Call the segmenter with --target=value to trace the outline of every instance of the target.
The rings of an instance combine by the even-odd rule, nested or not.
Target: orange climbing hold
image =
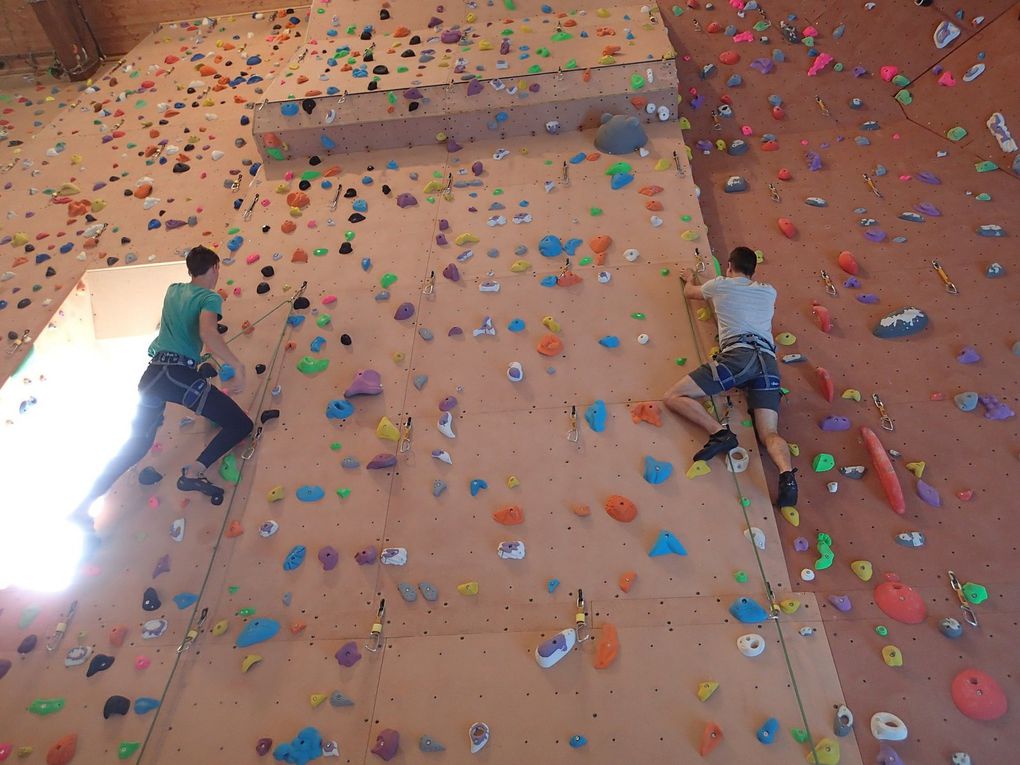
[[[299,622],[294,622],[289,625],[289,629],[292,634],[296,635],[301,633],[307,628],[307,624],[303,622],[297,621]]]
[[[393,31],[392,36],[395,38],[399,38],[408,37],[411,33],[410,29],[404,26],[399,26]]]
[[[236,520],[232,520],[228,526],[225,535],[228,538],[235,538],[240,536],[244,533],[240,521]]]
[[[207,77],[216,76],[216,69],[208,64],[198,66],[198,71],[200,76]]]
[[[719,744],[723,737],[723,732],[719,725],[713,722],[708,722],[703,730],[699,751],[702,756],[706,756]]]
[[[605,252],[612,243],[612,239],[607,235],[598,235],[589,240],[589,246],[595,254],[601,254]]]
[[[519,506],[513,505],[501,508],[493,513],[493,519],[497,522],[504,525],[517,525],[523,523],[524,519],[523,512]]]
[[[263,135],[263,141],[265,146],[272,148],[281,148],[283,144],[280,138],[274,133],[270,132]]]
[[[109,639],[110,644],[115,647],[121,647],[125,640],[127,633],[127,627],[124,625],[116,625],[110,630]]]
[[[859,267],[853,255],[850,251],[844,250],[838,255],[838,264],[843,271],[851,275],[855,275],[858,273]]]
[[[645,205],[646,209],[650,211],[661,211],[664,209],[662,204],[656,200],[649,200]]]
[[[71,762],[76,753],[77,738],[77,734],[72,733],[64,736],[57,740],[50,748],[47,753],[46,758],[47,765],[66,765]]]
[[[297,226],[295,222],[291,220],[287,220],[281,225],[281,229],[283,233],[288,234],[292,233],[296,230]]]
[[[571,507],[572,512],[579,517],[588,517],[591,511],[589,506],[585,504],[572,504]]]
[[[638,193],[647,196],[654,196],[660,193],[664,190],[663,187],[655,185],[649,185],[645,186],[638,190]]]
[[[821,330],[825,333],[830,333],[832,326],[832,322],[829,310],[825,307],[815,303],[812,306],[812,312]]]
[[[289,207],[302,209],[310,204],[309,196],[304,191],[295,191],[287,194],[287,203]]]
[[[637,578],[637,573],[633,571],[627,571],[620,576],[619,581],[619,586],[622,591],[628,594]]]
[[[633,422],[637,424],[644,421],[657,427],[661,427],[661,410],[658,402],[642,402],[634,405],[630,410]]]
[[[566,287],[575,285],[581,282],[583,279],[573,272],[571,271],[566,271],[557,277],[557,286]]]
[[[794,239],[798,233],[796,227],[790,219],[784,217],[777,220],[777,225],[781,233],[789,239]]]
[[[308,254],[303,248],[298,248],[293,251],[291,262],[296,263],[308,263]]]
[[[635,96],[630,99],[631,104],[636,110],[640,111],[644,110],[647,104],[647,99],[639,96]]]
[[[633,521],[637,514],[637,509],[635,504],[629,499],[621,495],[612,495],[605,501],[605,510],[611,517],[620,522],[627,523]]]
[[[143,183],[136,188],[133,194],[136,199],[145,199],[151,195],[153,188],[151,184],[147,183]]]
[[[834,383],[830,374],[826,369],[819,367],[816,370],[822,394],[826,401],[832,403],[834,396]]]
[[[740,60],[740,54],[730,49],[719,54],[719,61],[725,65],[736,65]]]
[[[617,631],[614,625],[610,623],[605,623],[601,629],[602,634],[598,641],[596,651],[596,656],[594,665],[595,669],[604,669],[609,667],[616,658],[619,651],[619,640]]]
[[[550,334],[546,334],[540,340],[537,347],[538,352],[543,355],[552,357],[557,355],[563,351],[563,343],[556,335]]]

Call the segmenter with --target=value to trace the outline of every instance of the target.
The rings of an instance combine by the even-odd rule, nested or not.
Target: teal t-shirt
[[[202,311],[207,310],[219,315],[222,308],[222,299],[220,295],[208,289],[189,283],[173,283],[168,289],[164,299],[159,335],[149,346],[148,351],[150,356],[163,351],[174,352],[195,360],[200,359],[203,344],[201,338],[199,328],[199,316]]]

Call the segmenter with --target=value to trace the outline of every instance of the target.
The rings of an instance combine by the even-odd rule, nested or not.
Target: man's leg
[[[730,451],[738,445],[736,436],[725,426],[707,412],[701,401],[709,394],[688,374],[679,381],[664,394],[663,402],[667,408],[687,420],[697,425],[710,434],[710,439],[701,450],[694,455],[694,461],[710,459],[721,453]]]
[[[235,401],[217,388],[211,387],[201,414],[222,428],[196,460],[197,465],[206,470],[253,431],[254,423]],[[193,470],[195,465],[190,466]]]
[[[780,472],[779,481],[779,491],[777,501],[779,507],[795,507],[798,499],[798,489],[795,476],[796,471],[792,469],[791,457],[787,441],[777,433],[778,421],[778,412],[772,409],[756,408],[753,412],[756,431],[759,439],[764,445],[768,454]]]

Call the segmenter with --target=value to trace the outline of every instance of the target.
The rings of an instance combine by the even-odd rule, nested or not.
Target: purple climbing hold
[[[366,469],[371,470],[389,469],[395,466],[397,462],[397,459],[395,455],[386,453],[381,453],[372,458],[366,466]]]
[[[438,227],[440,231],[445,231],[449,229],[450,225],[447,219],[440,219],[438,223]]]
[[[36,648],[38,641],[37,635],[31,634],[23,639],[16,649],[18,654],[28,654]]]
[[[457,406],[458,400],[452,396],[445,396],[438,404],[440,411],[446,412],[452,410]]]
[[[355,555],[355,561],[360,565],[369,565],[375,562],[378,556],[378,550],[373,546],[371,546],[358,551]]]
[[[750,67],[761,73],[766,75],[771,73],[774,68],[774,64],[771,58],[759,58],[751,62]]]
[[[476,161],[472,164],[471,169],[473,175],[478,176],[482,174],[484,170],[484,164],[480,161]]]
[[[375,745],[371,748],[372,753],[379,757],[384,761],[388,761],[396,756],[399,746],[399,734],[396,730],[390,729],[384,729],[377,734]]]
[[[896,751],[889,745],[885,742],[881,742],[878,754],[876,758],[876,765],[905,765],[904,761]],[[956,761],[954,757],[954,762]]]
[[[849,612],[852,608],[852,603],[848,595],[831,595],[827,597],[831,604],[841,612]]]
[[[453,137],[449,137],[446,143],[447,153],[454,153],[459,151],[463,148]]]
[[[432,16],[428,23],[428,27],[431,29],[443,25],[443,20],[435,16]]]
[[[880,301],[877,295],[870,293],[865,293],[858,296],[857,297],[858,302],[865,304],[876,304]]]
[[[815,152],[807,152],[805,156],[808,166],[809,171],[817,171],[821,169],[822,165],[822,161],[820,155]]]
[[[980,354],[971,346],[965,346],[957,356],[957,361],[962,364],[971,364],[976,363],[981,360]]]
[[[886,232],[879,229],[869,228],[864,234],[865,238],[872,242],[878,243],[884,241],[887,235]]]
[[[933,487],[922,480],[918,479],[916,489],[918,495],[924,502],[933,507],[941,507],[942,501],[938,491]]]
[[[804,537],[796,537],[793,543],[794,550],[798,552],[806,552],[809,548],[809,544],[808,540]]]
[[[448,336],[458,336],[463,334],[463,330],[458,326],[452,326],[448,332]]]
[[[379,395],[382,391],[382,387],[380,375],[377,371],[370,369],[364,369],[356,371],[355,378],[347,389],[344,394],[345,398],[348,398],[360,395]]]
[[[474,78],[469,81],[467,89],[467,96],[474,96],[479,94],[483,91],[484,87],[479,79]]]
[[[454,44],[461,40],[461,33],[457,30],[449,29],[442,32],[440,36],[441,43],[449,45]]]
[[[409,318],[414,315],[415,311],[414,305],[409,302],[405,302],[399,305],[394,315],[395,320],[404,320]]]
[[[324,546],[318,553],[318,558],[324,570],[329,571],[334,569],[338,563],[339,559],[338,551],[333,546]]]
[[[924,171],[916,174],[914,177],[921,182],[932,185],[941,185],[941,180],[932,173]]]
[[[851,276],[845,280],[843,284],[844,288],[851,289],[855,289],[860,287],[860,283],[859,279],[855,276]]]
[[[354,666],[362,657],[362,656],[355,641],[350,641],[345,644],[336,652],[335,657],[340,665],[348,668]]]
[[[932,217],[941,217],[941,211],[931,203],[923,202],[914,206],[914,210],[920,213],[928,215]]]
[[[397,205],[402,209],[408,207],[415,206],[418,204],[416,199],[412,194],[404,192],[406,193],[400,193],[397,197]]]
[[[442,272],[443,276],[451,281],[456,282],[460,281],[460,275],[458,267],[455,263],[451,263],[444,268]]]
[[[267,755],[272,747],[273,741],[271,738],[264,738],[259,739],[256,745],[256,753],[261,756]]]
[[[443,233],[439,233],[436,237],[436,241],[437,245],[444,246],[448,244],[448,241],[446,237]]]
[[[865,76],[867,73],[867,69],[864,67],[859,65],[852,68],[852,73],[855,78],[859,78]]]
[[[153,572],[152,576],[153,580],[161,574],[166,573],[170,571],[170,556],[167,553],[158,560]]]
[[[820,429],[827,432],[845,431],[850,429],[851,425],[849,418],[837,416],[827,416],[819,424]]]
[[[1015,416],[1015,412],[1007,405],[999,401],[995,396],[989,395],[981,395],[978,400],[986,409],[984,417],[990,420],[1004,420]]]
[[[423,94],[418,88],[414,87],[404,91],[404,98],[408,100],[417,101],[423,99]]]
[[[8,673],[12,666],[12,662],[8,659],[0,659],[0,680]]]

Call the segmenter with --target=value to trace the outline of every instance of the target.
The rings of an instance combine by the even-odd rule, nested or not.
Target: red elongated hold
[[[856,275],[859,269],[858,265],[853,255],[850,251],[844,250],[838,255],[838,264],[843,271],[851,275]]]
[[[699,750],[701,755],[705,756],[711,752],[721,741],[723,736],[723,731],[719,725],[710,721],[706,725],[703,731]]]
[[[878,437],[870,428],[862,427],[861,434],[872,461],[873,466],[880,480],[890,506],[893,511],[901,515],[905,513],[905,503],[901,485],[886,451]]]
[[[787,218],[779,218],[777,221],[777,225],[781,233],[789,239],[794,239],[797,235],[797,230],[793,222]]]
[[[778,121],[785,119],[785,111],[780,106],[776,106],[772,108],[772,118]]]
[[[47,753],[46,758],[47,765],[66,765],[71,762],[75,755],[77,742],[77,734],[72,733],[64,736],[57,740],[50,748]]]
[[[830,333],[832,326],[832,322],[830,312],[826,307],[816,304],[812,305],[812,312],[821,330],[825,333]]]
[[[819,367],[815,369],[818,377],[819,384],[822,394],[826,401],[832,403],[834,396],[834,383],[830,374],[826,369]]]

